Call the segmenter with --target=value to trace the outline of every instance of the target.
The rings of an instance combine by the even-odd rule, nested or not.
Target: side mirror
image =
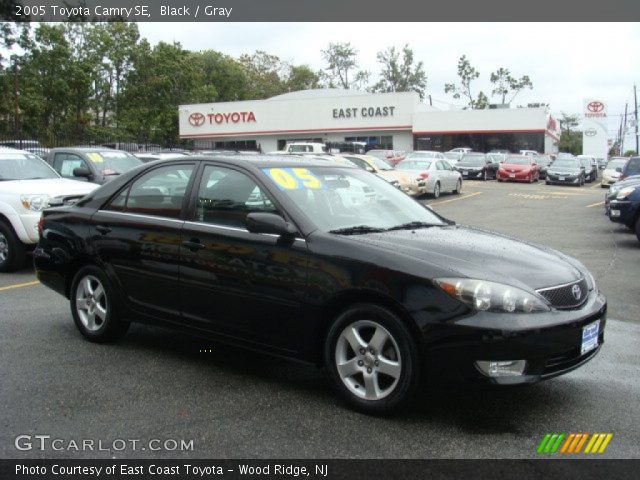
[[[254,212],[248,214],[245,219],[245,223],[249,232],[258,233],[272,234],[289,237],[293,237],[297,233],[297,229],[292,224],[285,221],[281,216],[271,213],[264,213]]]
[[[75,177],[88,178],[91,176],[91,172],[88,168],[84,167],[78,167],[73,169],[73,176]]]

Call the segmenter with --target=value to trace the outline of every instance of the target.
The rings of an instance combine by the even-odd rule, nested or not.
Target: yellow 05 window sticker
[[[271,178],[281,190],[312,189],[321,189],[325,187],[322,182],[318,177],[314,175],[306,168],[297,168],[264,168],[263,172]]]
[[[88,158],[94,163],[103,163],[104,161],[103,157],[98,153],[92,152],[88,153],[87,154]]]

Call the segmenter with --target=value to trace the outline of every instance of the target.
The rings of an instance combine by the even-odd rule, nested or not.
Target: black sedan
[[[585,181],[585,170],[578,159],[574,157],[564,157],[559,157],[547,168],[546,175],[546,184],[566,184],[578,186],[584,185]]]
[[[455,225],[367,171],[308,159],[256,155],[252,156],[189,157],[145,164],[101,187],[75,205],[46,210],[40,223],[41,239],[34,254],[38,280],[70,299],[71,312],[78,330],[91,342],[109,342],[124,335],[132,321],[151,323],[245,347],[311,362],[326,368],[338,392],[353,406],[371,413],[384,413],[405,403],[423,375],[502,384],[531,383],[568,372],[591,359],[602,346],[607,304],[583,264],[551,249],[473,227]]]
[[[472,153],[465,153],[459,162],[455,165],[455,169],[460,172],[464,179],[483,179],[481,180],[495,179],[497,175],[497,171],[499,167],[499,163],[496,155],[486,155],[482,153],[470,152]]]
[[[539,179],[546,179],[548,169],[554,161],[550,155],[537,155],[536,158],[536,162],[539,167]]]

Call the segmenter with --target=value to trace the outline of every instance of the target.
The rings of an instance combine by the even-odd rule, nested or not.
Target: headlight
[[[619,190],[617,194],[617,199],[624,199],[630,195],[635,191],[637,187],[633,186],[634,187],[626,187]]]
[[[26,209],[34,211],[41,211],[49,206],[49,195],[21,195],[20,199],[23,206]]]
[[[460,278],[443,278],[435,280],[436,284],[448,294],[477,310],[499,312],[528,313],[533,312],[550,311],[550,308],[543,298],[513,286],[480,280]]]

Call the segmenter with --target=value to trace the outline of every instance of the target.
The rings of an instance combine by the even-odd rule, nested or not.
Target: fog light
[[[489,377],[498,377],[519,376],[523,375],[526,365],[526,360],[514,360],[512,361],[476,361],[475,363],[479,370],[485,375]]]

